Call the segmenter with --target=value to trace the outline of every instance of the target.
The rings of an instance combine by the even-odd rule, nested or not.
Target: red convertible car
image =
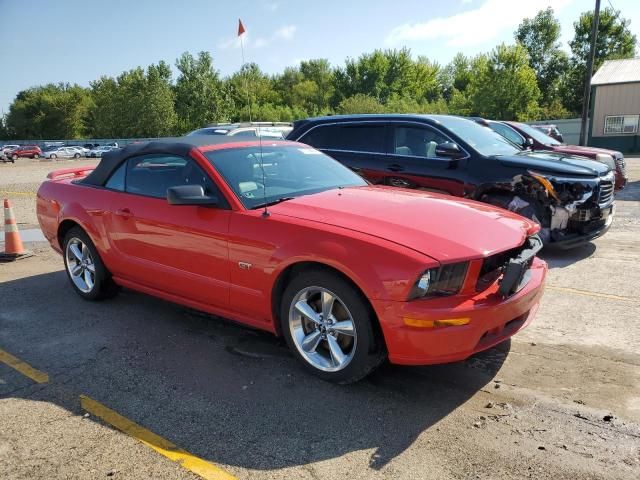
[[[361,379],[386,358],[397,364],[428,364],[457,361],[503,341],[530,323],[540,300],[547,266],[534,255],[541,247],[538,224],[510,212],[486,204],[436,194],[371,185],[333,159],[305,145],[287,141],[251,142],[211,136],[180,138],[134,144],[105,154],[97,168],[76,168],[52,172],[37,193],[37,211],[41,228],[55,250],[62,254],[71,286],[85,299],[95,300],[112,296],[120,285],[284,336],[293,353],[307,368],[326,380],[347,383]]]

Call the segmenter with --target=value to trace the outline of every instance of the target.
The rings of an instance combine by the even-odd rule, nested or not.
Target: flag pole
[[[244,68],[245,64],[244,45],[243,40],[244,28],[242,24],[241,20],[239,20],[239,35],[241,48],[242,62],[242,68]],[[244,80],[247,99],[247,103],[249,116],[249,122],[253,121],[252,120],[251,109],[251,104],[247,77],[249,73],[245,71]]]

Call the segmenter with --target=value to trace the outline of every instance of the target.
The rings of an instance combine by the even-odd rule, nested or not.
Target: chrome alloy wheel
[[[322,287],[313,286],[302,289],[294,296],[289,311],[289,326],[293,341],[297,349],[304,359],[314,367],[325,372],[335,372],[344,369],[352,360],[356,350],[357,342],[357,336],[354,322],[351,314],[346,306],[340,298],[332,292]]]
[[[73,238],[67,243],[66,254],[66,264],[70,277],[77,288],[84,293],[88,293],[92,291],[95,285],[95,264],[88,246],[83,243],[79,238]]]

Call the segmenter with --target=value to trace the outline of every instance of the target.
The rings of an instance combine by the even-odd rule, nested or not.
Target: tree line
[[[184,53],[176,60],[177,78],[173,81],[171,67],[164,61],[124,72],[115,78],[104,76],[90,83],[88,88],[66,83],[37,86],[18,93],[0,127],[0,139],[105,138],[155,137],[179,135],[210,123],[252,120],[289,121],[310,116],[346,113],[445,113],[511,120],[557,119],[578,116],[581,109],[593,11],[583,12],[574,24],[574,38],[569,42],[570,55],[560,45],[560,23],[549,7],[520,24],[514,34],[514,45],[501,44],[489,52],[470,57],[459,53],[444,67],[423,56],[413,58],[409,49],[374,50],[335,68],[325,59],[307,60],[278,74],[268,75],[254,63],[244,65],[239,71],[223,78],[214,67],[213,59],[208,52]],[[594,71],[607,59],[629,58],[635,56],[636,38],[629,30],[629,20],[622,18],[619,12],[607,7],[600,15]]]

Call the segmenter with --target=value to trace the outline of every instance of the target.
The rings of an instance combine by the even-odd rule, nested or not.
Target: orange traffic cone
[[[0,254],[0,261],[11,261],[33,255],[32,253],[24,249],[15,218],[9,199],[4,199],[4,216],[5,247],[5,251]]]

